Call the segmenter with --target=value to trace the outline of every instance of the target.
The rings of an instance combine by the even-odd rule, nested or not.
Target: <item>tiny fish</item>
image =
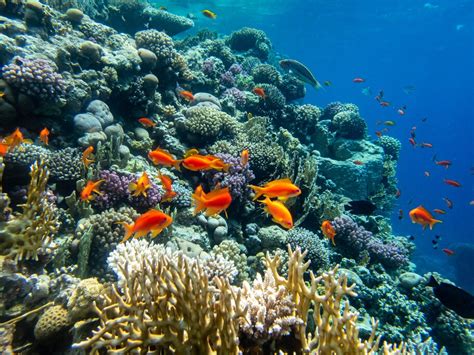
[[[89,159],[89,157],[94,151],[94,147],[92,146],[90,146],[84,150],[82,154],[82,161],[86,169],[87,169],[89,165],[95,162],[95,160],[91,159]]]
[[[417,144],[416,143],[415,139],[413,138],[409,138],[409,141],[412,146],[413,147],[415,148]]]
[[[332,82],[327,80],[328,81],[324,81],[323,85],[327,87],[331,86],[332,84]]]
[[[217,17],[217,16],[213,11],[205,9],[206,10],[202,10],[202,14],[206,17],[210,18],[211,19],[216,19]]]
[[[360,165],[358,166],[363,165],[364,165],[364,162],[363,162],[359,160],[356,160],[352,162],[356,165]]]
[[[143,118],[139,118],[138,121],[140,123],[144,126],[149,128],[151,127],[155,127],[156,125],[156,123],[150,119],[149,118],[141,117]]]
[[[282,179],[274,180],[266,184],[262,187],[253,185],[247,185],[255,191],[255,196],[253,200],[257,200],[261,195],[271,198],[277,198],[281,200],[286,200],[292,197],[300,196],[301,192],[299,187],[293,184],[291,180],[287,178]]]
[[[200,184],[195,190],[193,194],[192,193],[193,203],[195,207],[194,214],[204,211],[206,216],[210,216],[217,215],[224,211],[225,212],[232,202],[232,198],[228,187],[214,190],[206,194]]]
[[[149,178],[146,172],[143,172],[140,178],[134,182],[130,182],[129,186],[129,190],[132,194],[132,196],[137,197],[141,195],[145,197],[147,197],[147,190],[151,187],[151,183]]]
[[[445,197],[442,199],[444,200],[446,204],[449,209],[452,209],[454,205],[453,203],[449,198]]]
[[[165,191],[165,193],[161,199],[161,202],[168,202],[172,200],[178,194],[174,191],[173,191],[171,178],[165,175],[162,175],[160,171],[158,171],[158,176],[162,184]]]
[[[424,171],[424,175],[427,177],[431,176],[430,175],[429,171]]]
[[[323,233],[324,236],[330,240],[331,240],[333,245],[336,245],[334,239],[336,232],[330,221],[326,220],[322,222],[321,229]]]
[[[186,100],[189,101],[189,102],[194,100],[194,96],[193,96],[192,92],[185,90],[183,90],[179,92],[179,95]]]
[[[366,81],[365,79],[360,77],[357,77],[352,80],[354,83],[362,83]]]
[[[444,160],[438,161],[435,160],[435,164],[441,166],[445,167],[447,169],[452,165],[452,161],[448,160]]]
[[[403,219],[403,216],[404,214],[402,209],[399,209],[398,214],[398,219],[401,220]]]
[[[380,105],[383,107],[387,107],[390,106],[390,102],[386,101],[380,101]]]
[[[244,149],[241,153],[241,161],[240,161],[242,166],[246,166],[248,164],[249,158],[249,153],[248,149]]]
[[[424,143],[420,143],[419,146],[423,148],[433,148],[433,145],[430,143],[422,142]]]
[[[99,188],[100,184],[104,182],[106,180],[102,180],[94,181],[89,180],[86,185],[82,190],[80,194],[80,197],[82,201],[88,202],[94,199],[94,193],[101,195],[103,194],[99,191]]]
[[[128,224],[124,222],[117,222],[123,225],[125,229],[125,234],[122,243],[128,240],[132,236],[139,238],[151,233],[153,239],[159,234],[173,222],[173,218],[170,216],[158,210],[152,209],[139,216],[132,224]]]
[[[46,127],[40,132],[39,137],[40,141],[43,142],[44,145],[48,145],[49,143],[49,136],[50,132]]]
[[[258,96],[264,99],[266,98],[266,94],[264,89],[260,87],[255,87],[252,92]]]
[[[451,256],[455,254],[455,251],[452,250],[447,248],[445,248],[441,250],[446,254],[446,255]]]
[[[435,209],[432,211],[438,214],[446,214],[446,211],[442,209]]]
[[[283,203],[279,201],[272,201],[268,196],[262,201],[258,201],[265,205],[264,210],[272,216],[272,220],[280,225],[286,229],[290,229],[293,228],[293,219],[291,214],[287,207]]]
[[[462,185],[457,181],[450,179],[444,179],[444,183],[451,186],[456,187],[461,187]]]
[[[180,161],[176,159],[168,152],[159,148],[156,148],[155,150],[148,153],[148,158],[156,165],[161,165],[170,167],[172,166],[178,170],[180,170],[181,159]]]

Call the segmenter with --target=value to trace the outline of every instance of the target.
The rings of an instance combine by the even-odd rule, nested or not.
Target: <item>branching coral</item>
[[[31,179],[29,185],[26,203],[22,205],[22,213],[13,214],[7,221],[0,223],[0,248],[1,254],[17,261],[33,259],[38,261],[38,254],[48,246],[59,227],[57,216],[54,205],[49,201],[46,194],[46,190],[49,172],[42,162],[37,162],[32,165],[30,175]]]
[[[180,253],[176,258],[171,258],[165,254],[153,254],[148,258],[141,258],[140,272],[130,273],[126,267],[121,270],[126,276],[126,283],[120,292],[115,286],[104,296],[103,304],[95,308],[100,320],[100,325],[91,338],[73,346],[83,348],[90,348],[95,353],[104,348],[111,352],[133,353],[166,352],[207,354],[211,353],[234,354],[238,353],[238,323],[244,312],[240,307],[240,294],[233,291],[227,280],[217,277],[213,279],[217,292],[210,286],[208,278],[199,264]]]

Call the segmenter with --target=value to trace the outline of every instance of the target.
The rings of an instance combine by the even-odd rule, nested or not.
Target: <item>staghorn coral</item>
[[[28,190],[26,202],[22,207],[22,212],[18,213],[12,214],[8,220],[0,223],[0,248],[1,254],[17,261],[33,259],[37,260],[40,253],[44,252],[46,247],[50,245],[53,236],[57,231],[59,227],[59,223],[57,215],[55,211],[55,207],[49,200],[46,191],[47,183],[49,175],[49,171],[42,162],[35,162],[31,168],[30,176],[31,178]]]
[[[361,259],[364,253],[368,252],[370,256],[377,261],[390,268],[396,268],[404,266],[408,263],[408,253],[406,249],[393,243],[384,243],[379,239],[373,236],[373,234],[355,223],[350,217],[344,215],[336,218],[331,222],[336,232],[336,236],[335,240],[337,248],[342,248],[345,254]]]
[[[338,266],[332,270],[324,273],[317,277],[310,271],[310,282],[306,284],[304,275],[308,268],[310,263],[304,263],[305,254],[298,248],[294,251],[289,247],[288,275],[286,278],[281,276],[278,271],[280,264],[280,259],[278,255],[271,259],[267,253],[266,262],[267,268],[271,271],[277,287],[283,286],[296,306],[292,315],[303,319],[303,325],[295,325],[294,330],[295,335],[300,344],[294,351],[300,351],[321,354],[374,354],[379,348],[379,338],[375,337],[377,322],[372,319],[372,331],[370,337],[364,341],[359,338],[359,331],[356,325],[358,313],[351,311],[348,300],[342,301],[347,296],[358,296],[354,291],[355,285],[348,286],[346,276],[336,277]],[[404,343],[398,346],[384,343],[384,354],[404,354]],[[314,322],[315,331],[307,333],[306,325],[311,314]]]
[[[60,100],[65,95],[66,85],[62,76],[56,70],[54,63],[44,59],[35,58],[31,59],[15,57],[12,63],[3,67],[2,72],[3,79],[10,85],[23,93],[41,100],[56,102]]]
[[[100,319],[100,325],[90,338],[72,346],[76,348],[90,349],[94,354],[103,348],[110,352],[140,353],[173,351],[177,353],[189,353],[206,354],[211,353],[236,354],[238,350],[238,323],[244,312],[240,307],[240,295],[233,290],[226,279],[214,277],[214,286],[210,286],[208,278],[199,264],[180,253],[173,258],[165,254],[154,254],[146,258],[139,258],[138,271],[129,273],[129,268],[122,266],[121,271],[125,277],[124,290],[119,290],[114,286],[105,294],[101,305],[94,307]]]

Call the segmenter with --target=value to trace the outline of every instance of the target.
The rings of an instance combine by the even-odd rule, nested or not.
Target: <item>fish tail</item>
[[[193,193],[192,196],[195,206],[194,215],[206,209],[206,202],[203,196],[195,193]]]
[[[125,222],[115,222],[116,224],[120,224],[124,227],[125,231],[125,233],[124,237],[121,242],[122,243],[126,241],[132,236],[133,232],[133,226],[132,224],[128,224]]]
[[[255,194],[253,201],[254,201],[261,197],[263,194],[264,193],[263,188],[255,185],[249,185],[247,186],[254,190]]]
[[[316,80],[315,84],[312,86],[317,90],[324,89],[324,88],[320,83],[320,82]]]
[[[174,161],[173,166],[176,170],[181,171],[181,167],[180,165],[182,161],[183,160],[175,160],[175,163]]]
[[[430,226],[430,230],[432,230],[433,226],[437,223],[443,223],[441,222],[443,221],[439,220],[436,219],[432,221],[429,225]]]
[[[439,282],[435,279],[433,275],[432,274],[427,284],[427,286],[431,287],[435,287],[439,286]]]

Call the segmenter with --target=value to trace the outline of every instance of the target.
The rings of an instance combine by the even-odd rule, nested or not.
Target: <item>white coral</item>
[[[262,344],[272,338],[277,338],[291,333],[293,326],[303,324],[303,320],[293,315],[296,309],[291,297],[284,286],[276,286],[275,281],[271,272],[268,269],[264,278],[258,273],[252,285],[245,281],[242,288],[242,305],[247,308],[245,319],[241,321],[241,331],[257,343]]]

